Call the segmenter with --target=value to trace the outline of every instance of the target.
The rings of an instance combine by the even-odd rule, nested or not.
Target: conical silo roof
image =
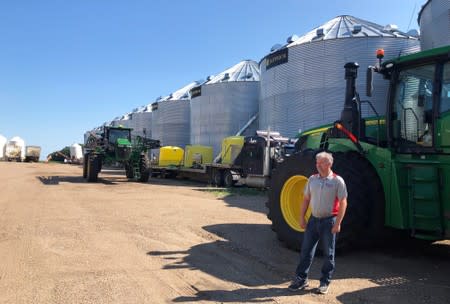
[[[192,88],[199,85],[201,83],[197,81],[194,81],[167,96],[162,98],[163,99],[158,100],[158,102],[170,100],[177,100],[190,99],[190,97],[189,93]]]
[[[202,83],[195,81],[184,86],[178,90],[165,97],[159,98],[151,105],[152,109],[152,123],[151,121],[152,138],[160,140],[162,146],[175,146],[184,147],[189,144],[190,132],[190,98],[191,100],[190,90]],[[155,151],[156,155],[159,152]]]
[[[260,81],[260,71],[258,63],[252,60],[244,60],[230,68],[215,76],[214,76],[208,81],[204,84],[208,84],[224,82],[245,81]]]
[[[343,78],[344,65],[348,62],[358,62],[362,68],[376,63],[375,50],[383,48],[387,59],[391,59],[403,54],[408,54],[419,51],[420,47],[418,38],[414,34],[409,35],[399,31],[395,25],[384,26],[351,16],[345,15],[334,18],[320,26],[315,28],[299,38],[291,36],[284,47],[279,45],[272,47],[270,53],[261,60],[261,85],[259,103],[259,129],[265,129],[269,127],[288,137],[296,136],[300,130],[304,130],[332,122],[339,119],[339,114],[342,110],[342,98],[345,93],[345,82]],[[371,98],[371,103],[377,113],[386,113],[385,101],[388,85],[380,76],[373,79],[374,94]],[[365,88],[365,74],[361,72],[356,83],[358,91],[362,92]],[[374,111],[365,103],[361,108],[362,117],[375,116]]]
[[[384,26],[362,19],[347,15],[341,15],[343,16],[338,16],[319,26],[287,45],[289,47],[296,45],[318,41],[347,38],[356,38],[360,37],[364,38],[371,37],[381,37],[404,38],[410,38],[417,39],[417,37],[413,37],[403,32],[399,31],[396,25],[392,24]]]
[[[145,106],[143,106],[139,109],[138,113],[144,113],[151,112],[152,110],[151,103]]]

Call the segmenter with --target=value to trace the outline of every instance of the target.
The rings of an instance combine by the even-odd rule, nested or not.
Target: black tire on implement
[[[139,162],[139,166],[140,174],[139,182],[148,182],[150,174],[150,163],[149,159],[147,155],[141,155]]]
[[[349,152],[339,152],[333,153],[334,160],[333,171],[344,178],[348,192],[348,208],[341,228],[341,232],[338,236],[336,247],[342,251],[353,245],[372,245],[381,239],[384,221],[384,195],[380,180],[371,164],[362,156],[354,151]],[[307,150],[293,155],[285,160],[272,174],[268,205],[269,209],[268,217],[272,220],[272,229],[276,232],[279,239],[292,249],[299,250],[303,239],[303,234],[298,224],[298,220],[303,190],[305,184],[304,179],[317,172],[315,165],[315,155],[318,151]]]
[[[98,178],[99,168],[99,163],[100,159],[97,156],[90,154],[88,158],[87,171],[87,181],[90,182],[96,182]]]
[[[222,170],[215,169],[214,168],[212,173],[213,175],[212,177],[213,181],[213,185],[216,185],[218,187],[222,187],[223,185],[223,175],[221,171]]]
[[[83,161],[83,178],[87,178],[87,173],[88,161],[89,155],[87,152],[84,156]]]
[[[124,163],[125,170],[126,176],[126,177],[130,179],[134,178],[134,173],[133,168],[131,163],[127,161],[127,162]]]
[[[223,183],[224,187],[229,188],[233,187],[234,183],[233,176],[230,170],[225,170],[223,174]]]

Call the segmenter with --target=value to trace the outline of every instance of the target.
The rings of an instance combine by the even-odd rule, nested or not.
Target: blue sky
[[[268,53],[272,45],[285,42],[287,37],[293,34],[300,36],[338,15],[348,14],[383,25],[390,23],[397,24],[400,30],[417,29],[417,13],[426,0],[325,0],[305,1],[301,0],[259,1],[153,0],[76,0],[22,0],[12,1],[2,0],[0,6],[0,133],[7,138],[20,135],[28,145],[41,145],[43,158],[48,154],[76,142],[82,143],[84,132],[140,106],[149,104],[159,96],[165,96],[191,82],[222,71],[245,59],[259,60]]]

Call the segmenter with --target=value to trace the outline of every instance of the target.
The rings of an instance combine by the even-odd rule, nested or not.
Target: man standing
[[[320,285],[317,291],[322,294],[326,294],[335,268],[335,248],[336,234],[340,231],[342,221],[344,217],[347,205],[347,192],[345,183],[343,179],[332,171],[333,158],[332,154],[325,152],[321,152],[316,155],[316,166],[318,174],[313,175],[309,178],[304,190],[304,198],[300,215],[300,228],[305,229],[300,256],[300,261],[296,270],[296,277],[288,288],[291,290],[301,290],[308,286],[308,273],[313,259],[319,239],[323,245],[323,254],[324,260],[321,272]],[[306,225],[305,214],[309,206],[311,206],[311,217]]]

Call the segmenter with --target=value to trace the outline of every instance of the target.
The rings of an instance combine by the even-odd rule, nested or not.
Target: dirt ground
[[[311,271],[311,288],[301,292],[289,292],[287,288],[298,259],[298,253],[288,250],[277,241],[265,213],[265,195],[230,195],[222,198],[203,184],[186,181],[152,179],[146,184],[128,182],[122,172],[110,170],[101,173],[99,183],[87,183],[81,178],[82,168],[72,165],[33,163],[0,163],[0,303],[267,303],[448,303],[450,299],[450,241],[424,246],[399,244],[393,248],[369,252],[356,251],[338,256],[335,278],[327,295],[314,294],[320,273],[321,259],[317,257]]]

